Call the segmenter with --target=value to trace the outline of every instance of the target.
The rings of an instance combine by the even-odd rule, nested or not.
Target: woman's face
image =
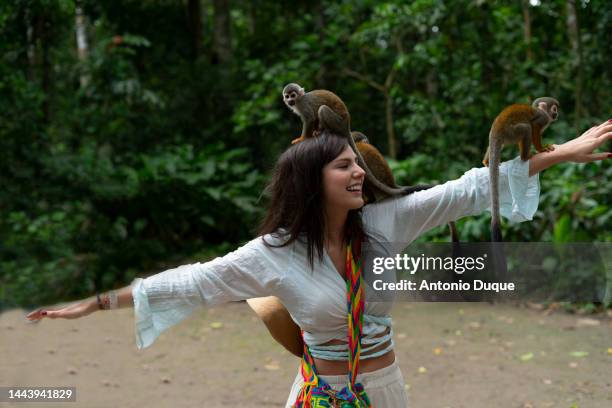
[[[364,204],[362,193],[362,189],[365,176],[365,172],[357,163],[355,153],[348,145],[341,154],[323,167],[323,188],[326,208],[337,210],[348,210],[361,208]]]

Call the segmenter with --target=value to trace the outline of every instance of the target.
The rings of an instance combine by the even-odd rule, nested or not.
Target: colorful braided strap
[[[362,274],[361,251],[361,239],[356,239],[353,246],[351,241],[347,246],[346,257],[346,272],[348,323],[348,384],[339,391],[335,390],[317,375],[313,358],[304,340],[304,352],[301,364],[301,372],[303,379],[303,385],[293,406],[295,408],[312,408],[329,407],[352,408],[370,408],[371,404],[362,384],[356,382],[359,366],[359,361],[361,349],[361,340],[365,297]]]

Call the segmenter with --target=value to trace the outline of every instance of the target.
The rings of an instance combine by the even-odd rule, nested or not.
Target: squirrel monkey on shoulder
[[[355,143],[357,148],[363,157],[365,161],[374,174],[377,179],[389,186],[396,186],[395,179],[391,170],[383,155],[379,152],[377,148],[370,143],[366,135],[357,131],[352,131],[351,134]],[[389,196],[373,187],[366,181],[363,187],[363,191],[364,199],[366,204],[374,202],[383,199],[388,198]],[[455,222],[449,222],[448,224],[451,235],[451,241],[455,243],[459,242]],[[418,185],[423,190],[428,189],[435,186],[431,185]]]
[[[543,97],[535,100],[532,105],[524,104],[513,104],[504,109],[494,120],[489,135],[489,146],[482,163],[489,168],[489,175],[491,202],[491,242],[502,242],[500,223],[499,196],[499,167],[501,159],[501,152],[503,145],[512,144],[518,144],[521,158],[524,162],[531,157],[531,144],[535,147],[538,152],[553,151],[554,147],[550,145],[542,145],[542,134],[549,124],[558,119],[560,103],[552,97]]]
[[[339,96],[328,90],[314,90],[307,93],[299,84],[291,83],[284,87],[282,92],[283,100],[287,107],[301,118],[303,127],[301,136],[291,142],[296,143],[306,138],[315,137],[319,130],[326,129],[332,133],[347,138],[349,144],[357,156],[358,163],[366,173],[366,180],[375,188],[388,196],[407,195],[427,188],[423,186],[390,186],[379,180],[369,167],[356,146],[350,131],[350,115],[346,106]]]

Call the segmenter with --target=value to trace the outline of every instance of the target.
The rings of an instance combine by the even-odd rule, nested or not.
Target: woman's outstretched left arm
[[[366,206],[363,211],[364,224],[371,232],[383,237],[388,241],[407,244],[423,233],[435,227],[466,216],[479,214],[490,208],[489,169],[481,167],[469,170],[460,178],[408,196],[386,200]],[[610,153],[593,153],[595,149],[612,139],[612,122],[608,121],[592,128],[576,138],[560,145],[556,145],[554,151],[536,154],[527,161],[523,161],[519,158],[501,164],[499,174],[500,209],[502,216],[514,222],[531,220],[537,209],[540,190],[537,173],[553,165],[564,162],[588,162],[610,158]]]

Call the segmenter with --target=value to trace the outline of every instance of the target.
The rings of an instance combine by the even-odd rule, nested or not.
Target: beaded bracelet
[[[118,300],[117,295],[115,291],[111,291],[102,295],[102,299],[100,294],[96,294],[98,306],[100,310],[110,310],[118,308]]]

